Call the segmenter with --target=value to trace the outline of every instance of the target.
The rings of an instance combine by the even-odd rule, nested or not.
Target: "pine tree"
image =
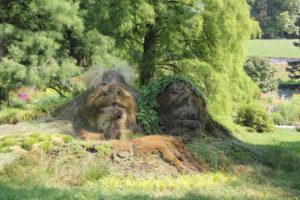
[[[72,91],[73,87],[72,77],[76,76],[81,73],[83,67],[89,66],[97,62],[102,61],[104,56],[100,58],[94,53],[102,55],[107,54],[108,49],[112,48],[113,44],[110,39],[105,37],[98,32],[91,29],[87,29],[84,24],[84,20],[81,14],[80,2],[74,2],[70,0],[4,0],[0,2],[0,92],[4,93],[16,87],[17,84],[26,84],[35,86],[41,88],[50,87],[54,89],[62,95],[66,91]],[[2,99],[6,96],[2,94]]]

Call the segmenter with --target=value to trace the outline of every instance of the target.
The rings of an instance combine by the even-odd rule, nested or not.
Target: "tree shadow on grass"
[[[113,200],[150,200],[155,199],[170,200],[174,199],[195,200],[213,200],[217,199],[216,197],[206,196],[200,194],[192,193],[188,193],[180,198],[175,198],[171,196],[156,198],[152,196],[145,194],[146,195],[140,194],[131,194],[129,191],[128,194],[119,194],[115,192],[110,192],[108,195],[100,190],[93,191],[89,191],[78,188],[66,189],[61,189],[48,187],[38,186],[17,186],[5,183],[0,181],[0,199],[3,200],[88,200],[104,200],[108,199]]]

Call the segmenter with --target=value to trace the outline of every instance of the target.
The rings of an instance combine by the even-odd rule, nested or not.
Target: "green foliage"
[[[32,137],[27,137],[27,139],[26,137],[21,145],[22,148],[26,150],[31,150],[34,144],[40,143],[38,142],[40,141],[36,138]]]
[[[300,161],[299,154],[295,151],[283,148],[285,147],[279,143],[279,144],[272,145],[272,146],[268,148],[261,158],[262,163],[271,167],[275,169],[278,169],[283,170],[289,172],[299,171],[300,169]]]
[[[46,140],[41,142],[41,147],[44,152],[49,153],[53,150],[54,146],[52,142],[50,140]]]
[[[271,132],[273,131],[275,127],[273,122],[271,118],[267,112],[263,109],[258,106],[252,105],[247,105],[242,107],[241,107],[237,114],[236,121],[239,125],[250,127],[256,130],[256,131],[260,133],[267,132]]]
[[[48,112],[56,106],[63,103],[67,101],[71,98],[71,96],[63,98],[58,95],[54,94],[55,95],[47,96],[34,100],[32,103],[32,106],[33,104],[35,110],[43,112]]]
[[[22,109],[12,108],[2,107],[0,114],[0,124],[15,124],[24,121],[30,121],[37,118],[38,117],[42,116],[43,114],[42,112],[32,109]]]
[[[271,91],[276,90],[278,86],[278,83],[274,76],[275,72],[275,69],[271,67],[270,63],[268,62],[266,58],[258,57],[252,57],[248,58],[244,66],[244,68],[246,72],[251,78],[261,89],[264,93]]]
[[[276,38],[280,37],[281,38],[289,36],[294,36],[298,33],[298,29],[295,25],[300,6],[300,2],[297,0],[256,0],[252,10],[252,14],[255,19],[259,21],[264,34],[264,38]]]
[[[273,112],[272,111],[271,116],[273,120],[276,125],[285,125],[285,120],[281,113],[279,112]]]
[[[99,155],[106,156],[110,155],[112,150],[112,146],[109,144],[102,144],[98,146],[97,145],[96,149]]]
[[[8,92],[21,84],[26,85],[32,85],[41,88],[50,87],[57,91],[62,96],[67,92],[77,92],[77,85],[73,77],[78,76],[82,71],[82,67],[86,67],[100,62],[104,64],[107,61],[112,61],[112,50],[114,43],[112,39],[104,36],[98,31],[94,27],[90,27],[85,21],[84,17],[85,9],[81,7],[82,3],[78,1],[56,0],[51,1],[47,0],[29,0],[19,1],[15,0],[9,1],[4,0],[0,2],[0,72],[0,87]]]
[[[236,103],[251,101],[252,97],[257,95],[257,89],[251,81],[245,74],[242,67],[244,59],[244,53],[245,41],[258,32],[258,24],[250,18],[250,10],[246,1],[234,0],[228,2],[224,0],[205,0],[201,3],[196,0],[157,2],[125,0],[117,5],[113,2],[86,0],[86,7],[90,6],[85,17],[90,19],[90,24],[102,24],[96,28],[102,33],[113,38],[116,42],[116,46],[121,57],[137,65],[141,84],[148,84],[151,80],[160,76],[179,73],[189,77],[198,85],[207,87],[208,94],[207,96],[209,109],[216,114],[229,115]]]
[[[200,87],[204,86],[205,92],[211,112],[218,114],[229,115],[237,103],[248,102],[257,94],[257,89],[243,71],[244,51],[245,42],[259,31],[258,25],[250,16],[250,7],[245,0],[204,0],[200,2],[196,0],[169,1],[165,2],[124,0],[116,5],[114,1],[75,0],[77,1],[45,0],[24,0],[23,4],[17,0],[0,2],[0,9],[4,11],[0,17],[0,53],[2,58],[0,64],[0,88],[6,92],[21,84],[35,85],[40,88],[50,87],[56,90],[59,94],[63,95],[68,91],[77,92],[73,77],[81,73],[83,67],[95,65],[110,65],[120,58],[129,61],[133,66],[137,66],[141,84],[149,83],[153,79],[159,76],[179,73],[188,76]]]
[[[279,113],[282,117],[283,118],[282,125],[296,125],[300,120],[300,98],[298,97],[294,97],[290,100],[287,100],[283,102],[281,102],[275,107],[276,113]]]
[[[63,135],[62,137],[65,143],[69,143],[73,141],[73,137],[69,135]]]
[[[182,81],[189,85],[194,93],[199,96],[202,96],[201,93],[197,87],[193,82],[186,78],[182,76],[173,76],[169,75],[171,76],[165,76],[155,80],[150,83],[150,84],[143,88],[137,100],[138,108],[138,112],[137,117],[138,123],[142,126],[146,134],[155,133],[161,133],[161,121],[158,115],[157,111],[158,105],[156,101],[159,94],[164,91],[164,89],[170,85],[172,83],[176,81]]]

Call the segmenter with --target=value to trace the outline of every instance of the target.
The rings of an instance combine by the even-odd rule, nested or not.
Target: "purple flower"
[[[16,96],[23,101],[27,102],[29,99],[29,95],[25,93],[20,93]]]

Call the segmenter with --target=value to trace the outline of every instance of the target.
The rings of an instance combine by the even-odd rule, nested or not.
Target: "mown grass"
[[[294,46],[293,43],[297,41],[298,40],[250,40],[247,45],[248,49],[247,52],[247,56],[259,56],[268,57],[287,58],[300,58],[300,49]]]
[[[297,163],[300,159],[300,134],[290,129],[280,129],[271,134],[241,133],[235,135],[239,140],[229,139],[225,140],[212,138],[195,138],[189,147],[194,153],[198,154],[201,160],[205,161],[210,170],[199,174],[180,174],[176,176],[148,177],[139,177],[129,173],[125,176],[117,175],[110,167],[105,158],[106,147],[101,148],[97,154],[92,154],[86,151],[89,143],[74,140],[70,142],[68,147],[55,158],[44,152],[28,154],[24,157],[14,159],[12,152],[8,155],[0,154],[1,160],[10,164],[0,170],[0,200],[38,200],[67,199],[83,200],[88,199],[96,200],[101,199],[227,199],[297,199],[300,195],[299,173],[300,167]],[[33,134],[29,137],[39,138],[38,134]],[[283,160],[284,164],[279,161]]]

